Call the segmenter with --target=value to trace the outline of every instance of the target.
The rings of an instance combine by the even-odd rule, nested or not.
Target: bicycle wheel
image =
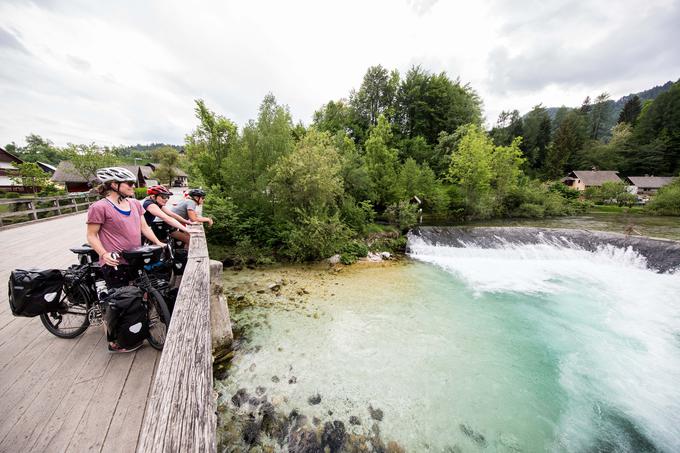
[[[151,346],[158,350],[162,350],[164,345],[170,320],[170,313],[163,297],[156,289],[149,292],[148,302],[149,306],[148,310],[149,324],[149,332],[148,341]]]
[[[80,286],[76,286],[63,295],[62,302],[65,308],[56,312],[52,312],[40,315],[40,319],[47,330],[54,335],[61,338],[75,338],[84,332],[90,325],[88,317],[88,295]]]

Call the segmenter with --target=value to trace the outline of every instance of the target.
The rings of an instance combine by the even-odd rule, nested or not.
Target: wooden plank
[[[39,388],[37,396],[21,417],[17,420],[14,426],[0,444],[0,451],[29,451],[32,445],[40,435],[41,431],[73,384],[75,378],[87,361],[94,348],[98,345],[102,336],[101,329],[98,333],[91,331],[72,341],[77,342],[65,357],[50,379]]]
[[[35,389],[45,385],[62,362],[63,358],[79,339],[74,340],[61,340],[50,344],[24,374],[11,385],[5,388],[0,400],[0,413],[7,414],[12,414],[12,417],[6,417],[0,420],[0,440],[4,438],[11,429],[17,419],[22,416],[37,395]]]
[[[102,451],[114,453],[121,452],[134,452],[136,447],[148,398],[153,377],[153,372],[160,354],[150,347],[144,347],[136,353],[132,367],[128,376],[103,444]]]
[[[137,452],[216,451],[215,431],[216,427],[215,406],[212,378],[212,360],[210,334],[210,302],[209,263],[201,226],[200,232],[192,233],[188,262],[184,273],[162,357],[158,367],[137,448]]]
[[[81,422],[82,417],[108,368],[112,355],[107,353],[105,336],[103,334],[85,364],[71,386],[67,394],[61,401],[30,449],[33,451],[65,452],[74,433]]]
[[[21,355],[21,360],[16,360],[5,364],[0,370],[0,380],[3,384],[2,389],[4,394],[4,389],[9,388],[15,381],[23,376],[29,368],[51,344],[57,341],[57,337],[49,333],[47,330],[43,329],[39,333],[37,337],[28,345]],[[2,399],[1,394],[0,399]]]
[[[99,382],[93,395],[81,418],[77,428],[70,440],[66,451],[100,451],[104,441],[119,399],[136,353],[112,355],[103,377]]]
[[[0,366],[13,362],[15,358],[19,358],[34,340],[37,337],[45,330],[41,322],[37,318],[34,320],[19,320],[11,325],[22,327],[15,333],[11,333],[12,329],[8,329],[0,338]],[[0,388],[0,395],[2,391]]]

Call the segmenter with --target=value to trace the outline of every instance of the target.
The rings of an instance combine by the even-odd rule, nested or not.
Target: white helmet
[[[103,168],[97,170],[96,174],[97,178],[101,183],[105,183],[111,181],[119,182],[123,182],[127,181],[136,182],[137,178],[133,173],[126,169],[121,167],[109,167]]]

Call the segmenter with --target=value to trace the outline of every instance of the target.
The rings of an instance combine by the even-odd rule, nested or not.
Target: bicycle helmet
[[[172,192],[163,186],[161,185],[155,185],[147,188],[147,195],[162,195],[171,196]]]
[[[133,173],[126,169],[121,167],[109,167],[98,169],[96,172],[97,179],[102,183],[111,182],[123,182],[127,181],[136,182],[137,178]]]
[[[206,192],[202,189],[193,189],[188,192],[188,195],[193,198],[196,197],[204,197],[206,196]]]

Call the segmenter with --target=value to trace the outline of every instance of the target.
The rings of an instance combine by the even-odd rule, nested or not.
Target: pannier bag
[[[115,338],[116,343],[123,348],[132,348],[140,344],[148,335],[148,327],[147,310],[143,298],[143,293],[139,288],[132,286],[125,286],[111,290],[110,294],[105,298],[106,309],[104,318],[110,335]]]
[[[184,249],[175,250],[175,258],[173,262],[174,273],[177,275],[182,275],[186,266],[188,259],[188,250]]]
[[[27,270],[17,269],[11,272],[8,284],[9,290],[9,302],[12,313],[16,316],[32,317],[51,312],[55,312],[62,308],[60,303],[64,281],[63,273],[57,269],[38,270],[32,269]]]

